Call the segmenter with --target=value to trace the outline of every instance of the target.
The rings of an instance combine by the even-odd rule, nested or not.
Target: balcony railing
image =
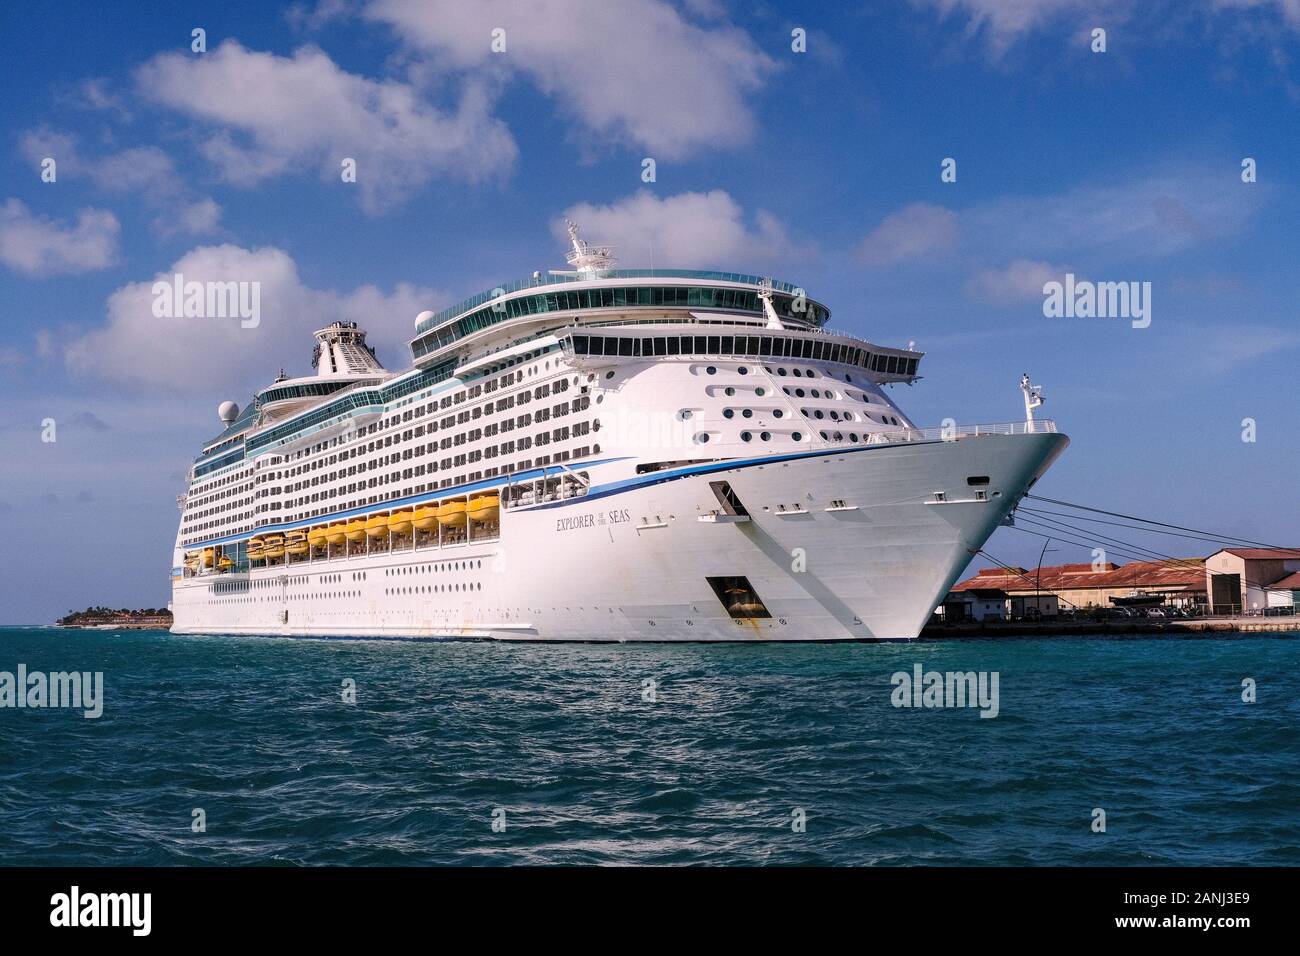
[[[988,435],[1005,435],[1047,433],[1056,433],[1058,430],[1055,421],[1048,419],[1028,421],[944,426],[922,428],[899,428],[882,430],[873,433],[868,440],[868,444],[877,444],[899,442],[943,440],[948,441]]]

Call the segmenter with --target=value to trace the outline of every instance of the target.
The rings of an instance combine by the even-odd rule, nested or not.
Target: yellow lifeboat
[[[277,559],[283,557],[284,553],[284,537],[281,535],[269,535],[264,538],[262,552],[265,558],[272,559]]]
[[[325,546],[328,534],[327,529],[323,526],[310,529],[307,535],[307,540],[312,547],[321,548]]]
[[[347,538],[345,531],[346,526],[346,522],[339,522],[329,526],[326,532],[326,540],[329,545],[343,545]]]
[[[494,521],[498,519],[500,511],[499,504],[499,495],[487,495],[471,500],[468,504],[467,510],[470,518],[480,522]]]
[[[442,525],[456,527],[460,527],[466,525],[465,503],[460,501],[442,503],[438,510],[437,519]]]
[[[249,539],[248,546],[249,550],[260,549],[263,545],[263,539],[260,535]]]
[[[223,571],[228,571],[233,567],[234,563],[232,559],[223,555],[218,562],[219,569]]]
[[[298,555],[306,553],[309,547],[306,534],[301,531],[289,531],[286,536],[285,551],[289,554],[293,554]]]
[[[264,552],[259,548],[255,549],[250,547],[247,552],[247,556],[250,562],[259,562],[264,560]]]
[[[213,566],[215,555],[215,549],[209,547],[202,550],[202,563],[204,568],[210,568]]]
[[[396,534],[401,535],[409,534],[412,527],[413,512],[411,508],[394,512],[387,518],[387,526],[388,530]]]
[[[387,517],[383,515],[375,515],[366,520],[365,527],[366,533],[369,537],[376,538],[382,538],[387,537],[388,531],[388,526]]]
[[[363,541],[366,535],[365,529],[367,524],[364,519],[357,519],[347,523],[345,527],[345,535],[348,541],[359,542]]]
[[[435,505],[415,509],[413,516],[413,523],[415,528],[422,531],[427,531],[433,529],[437,524],[437,519],[438,507]]]

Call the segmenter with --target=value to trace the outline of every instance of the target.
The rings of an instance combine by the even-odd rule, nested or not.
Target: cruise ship
[[[972,557],[1069,442],[1053,422],[1033,417],[1042,395],[1024,378],[1025,421],[918,428],[892,397],[897,386],[916,383],[923,354],[829,330],[829,310],[798,287],[763,276],[710,271],[616,268],[611,249],[587,243],[569,223],[568,269],[540,272],[415,319],[411,368],[386,370],[355,322],[335,322],[315,333],[314,375],[276,378],[241,409],[228,401],[218,410],[225,430],[204,444],[188,473],[171,568],[174,633],[556,641],[818,641],[914,638]]]

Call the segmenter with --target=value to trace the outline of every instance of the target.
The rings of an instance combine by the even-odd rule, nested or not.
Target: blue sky
[[[280,370],[307,372],[312,329],[341,316],[362,322],[389,368],[405,367],[413,314],[563,262],[558,222],[575,214],[590,239],[614,244],[623,266],[723,267],[796,281],[833,310],[832,325],[881,342],[925,350],[924,380],[896,396],[918,423],[1008,421],[1022,416],[1016,381],[1028,369],[1073,444],[1038,490],[1044,494],[1283,545],[1300,545],[1297,475],[1297,159],[1300,155],[1300,8],[1294,0],[884,0],[853,5],[648,0],[479,3],[327,0],[319,4],[119,5],[56,3],[0,12],[0,305],[8,332],[0,346],[0,512],[10,545],[0,552],[0,621],[39,622],[85,604],[163,605],[184,468],[217,426],[217,403],[245,399]],[[152,280],[178,271],[194,277],[258,279],[263,285],[262,324],[252,331],[207,320],[155,320],[147,308]],[[1069,272],[1090,280],[1152,283],[1152,323],[1043,317],[1041,283]],[[1001,529],[988,547],[999,559],[1032,567],[1042,539]],[[1087,560],[1085,549],[1058,542],[1047,561]],[[342,157],[357,160],[357,183],[338,176]],[[943,158],[957,160],[957,182],[940,182]],[[1242,158],[1257,161],[1257,182],[1242,183]],[[206,30],[206,53],[191,52],[193,28]],[[1106,29],[1106,52],[1090,50],[1093,28]],[[56,159],[57,181],[41,181],[43,158]],[[40,441],[44,419],[57,421],[57,442]],[[791,50],[793,29],[807,30],[807,52]],[[1242,442],[1242,419],[1256,420],[1257,441]],[[493,28],[505,28],[505,52],[490,50]],[[656,160],[656,182],[641,181],[644,158]]]

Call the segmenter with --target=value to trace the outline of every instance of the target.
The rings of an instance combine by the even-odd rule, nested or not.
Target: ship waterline
[[[1034,420],[1028,389],[1024,423],[917,429],[885,389],[916,380],[921,354],[826,331],[829,312],[794,287],[740,274],[612,269],[608,250],[589,247],[572,231],[571,271],[514,285],[511,291],[417,318],[413,370],[395,375],[381,366],[354,324],[339,323],[317,332],[316,376],[276,380],[241,414],[230,402],[221,410],[226,427],[193,465],[172,564],[174,633],[580,641],[816,641],[913,638],[971,558],[1069,442],[1050,421]]]

